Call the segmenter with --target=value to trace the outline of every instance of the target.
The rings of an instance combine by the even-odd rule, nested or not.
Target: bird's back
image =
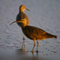
[[[19,13],[18,14],[16,18],[16,21],[20,21],[22,19],[26,19],[27,23],[28,26],[29,24],[29,19],[27,15],[25,13],[21,12]],[[20,27],[21,25],[22,24],[17,22],[17,23]]]
[[[31,26],[27,26],[23,28],[22,29],[24,34],[29,38],[33,40],[41,40],[49,38],[58,38],[56,36],[46,32],[43,30],[39,28]]]

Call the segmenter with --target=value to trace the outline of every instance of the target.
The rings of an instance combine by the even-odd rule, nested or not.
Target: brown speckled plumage
[[[24,26],[26,27],[22,28],[23,33],[30,39],[35,40],[41,40],[49,38],[58,38],[56,36],[46,32],[43,30],[39,28],[31,26]]]
[[[25,24],[29,25],[29,19],[27,15],[25,14],[24,10],[30,10],[26,8],[25,5],[21,5],[19,8],[19,12],[16,18],[16,21],[20,21],[22,19],[26,19],[27,23]],[[17,22],[17,23],[20,27],[22,23]]]
[[[29,25],[29,19],[27,15],[25,14],[24,10],[28,10],[28,11],[30,10],[26,8],[25,5],[21,5],[19,8],[19,12],[16,18],[16,21],[20,21],[22,19],[26,19],[27,22],[26,25]],[[21,28],[23,24],[18,22],[17,23]],[[23,33],[23,40],[25,40],[25,37]]]
[[[11,23],[11,24],[17,22],[22,23],[24,25],[21,27],[23,32],[25,35],[25,36],[34,41],[34,45],[32,50],[32,54],[34,52],[34,48],[36,44],[35,41],[36,39],[37,41],[37,51],[35,52],[38,52],[38,47],[39,45],[38,40],[43,40],[49,38],[57,38],[57,36],[51,34],[46,32],[43,30],[39,28],[33,26],[29,26],[25,23],[27,23],[26,19],[21,19],[20,21],[16,21]]]
[[[22,19],[26,19],[27,23],[28,26],[29,24],[29,19],[27,15],[25,13],[21,12],[17,15],[16,20],[16,21],[20,21]],[[21,23],[17,22],[18,25],[21,26]]]

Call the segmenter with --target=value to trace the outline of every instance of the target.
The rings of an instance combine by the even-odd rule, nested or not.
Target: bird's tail
[[[53,35],[53,37],[57,39],[57,36]]]
[[[57,40],[57,36],[47,33],[46,32],[47,38],[56,38]]]

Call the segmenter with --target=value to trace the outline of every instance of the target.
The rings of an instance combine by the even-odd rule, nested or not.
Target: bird
[[[26,6],[22,4],[21,6],[20,4],[19,11],[19,12],[16,17],[16,21],[19,21],[22,19],[26,19],[27,23],[25,24],[29,25],[29,19],[27,15],[25,14],[24,10],[26,10],[31,11],[25,7]],[[22,27],[22,24],[18,22],[17,22],[18,26]],[[25,40],[25,37],[23,33],[23,40]]]
[[[10,25],[16,22],[22,23],[23,25],[21,28],[26,37],[32,40],[33,40],[34,44],[32,51],[33,54],[35,46],[36,45],[35,40],[37,41],[37,47],[36,52],[38,52],[38,48],[39,44],[38,40],[42,40],[50,38],[56,38],[57,40],[57,36],[55,35],[53,35],[47,32],[40,28],[33,26],[28,25],[25,23],[27,23],[26,19],[22,19],[19,21],[15,21],[10,24]]]

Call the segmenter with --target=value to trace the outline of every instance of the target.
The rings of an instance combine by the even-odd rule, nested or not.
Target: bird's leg
[[[24,49],[24,51],[27,51],[25,47],[25,40],[23,40],[24,42],[23,41],[24,45],[23,43]]]
[[[32,51],[33,54],[35,46],[36,45],[35,40],[32,41],[34,41],[34,45]]]
[[[25,35],[23,33],[23,39],[22,50],[25,42]],[[25,48],[25,47],[24,46],[24,48]]]
[[[25,49],[25,40],[23,40],[22,48],[20,48],[24,51],[28,51]]]
[[[23,40],[22,49],[23,49],[25,41],[26,40]]]
[[[36,52],[38,53],[38,49],[39,43],[37,39],[37,48]]]
[[[25,46],[25,35],[23,33],[23,41],[24,51],[26,51]]]
[[[25,40],[25,35],[23,33],[23,40]]]

